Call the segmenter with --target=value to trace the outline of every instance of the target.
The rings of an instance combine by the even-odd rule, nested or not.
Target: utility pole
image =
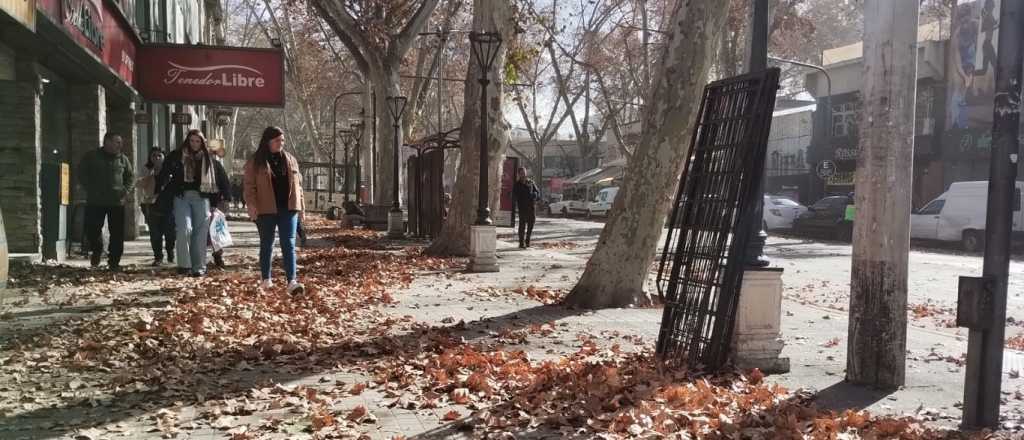
[[[913,154],[917,68],[917,36],[919,1],[865,0],[863,105],[860,132],[860,149],[855,176],[855,211],[846,379],[850,382],[882,389],[893,389],[904,385],[907,329],[907,279],[909,252],[912,180]]]
[[[1019,131],[1022,66],[1021,40],[1024,36],[1024,0],[1005,0],[1001,3],[993,123],[993,145],[988,186],[983,274],[981,278],[961,278],[957,322],[970,328],[968,345],[962,425],[966,428],[994,428],[998,425],[1001,394],[1002,367],[1004,344],[1011,234],[1019,149]],[[973,310],[975,319],[969,319],[967,310]]]

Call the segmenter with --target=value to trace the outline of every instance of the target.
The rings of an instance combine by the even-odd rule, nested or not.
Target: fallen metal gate
[[[760,223],[751,220],[757,202],[756,183],[763,178],[766,147],[779,77],[779,69],[768,70],[714,82],[705,88],[688,157],[680,180],[657,278],[658,290],[665,304],[657,346],[658,358],[671,362],[717,370],[727,363],[743,274],[744,254],[752,226]]]

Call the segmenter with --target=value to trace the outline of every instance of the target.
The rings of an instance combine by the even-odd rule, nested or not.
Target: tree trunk
[[[693,0],[678,6],[670,23],[667,47],[656,75],[644,115],[641,141],[627,167],[624,182],[615,200],[597,246],[580,280],[565,301],[566,305],[588,308],[620,307],[649,302],[644,289],[668,209],[677,186],[684,159],[689,153],[690,141],[703,88],[718,46],[726,11],[715,0]]]
[[[860,126],[860,145],[855,176],[855,204],[857,208],[854,225],[847,365],[847,381],[888,389],[904,385],[907,329],[907,281],[912,175],[905,171],[913,168],[913,149],[915,114],[918,2],[902,2],[886,0],[867,0],[865,4],[863,117]]]
[[[479,133],[480,127],[480,85],[477,79],[480,75],[476,60],[469,61],[464,94],[464,111],[460,135],[461,151],[459,165],[447,219],[440,233],[428,249],[429,253],[436,255],[470,255],[470,229],[476,218],[480,166]],[[514,36],[514,14],[510,0],[474,0],[473,29],[477,31],[496,31],[502,34],[503,43],[489,75],[490,81],[488,92],[488,140],[490,183],[489,199],[492,215],[496,212],[495,194],[500,187],[499,170],[509,143],[509,127],[503,116],[504,92],[504,66],[508,44]]]
[[[393,189],[395,182],[395,177],[393,169],[394,151],[394,136],[399,136],[399,148],[401,148],[402,138],[402,131],[400,127],[396,134],[393,120],[386,97],[400,95],[397,72],[384,66],[379,74],[371,70],[369,77],[376,93],[377,117],[377,156],[375,160],[376,167],[375,198],[375,204],[385,204],[390,205],[393,201]],[[397,177],[401,180],[401,171]]]

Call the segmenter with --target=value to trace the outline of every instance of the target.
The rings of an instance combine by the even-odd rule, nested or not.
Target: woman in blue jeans
[[[209,233],[209,217],[221,200],[228,200],[230,192],[229,181],[226,172],[220,163],[212,158],[207,148],[206,138],[200,130],[190,130],[186,136],[184,143],[167,157],[157,179],[157,188],[161,188],[173,196],[173,210],[176,232],[176,243],[177,265],[179,274],[190,274],[198,277],[206,274],[207,241]]]
[[[272,249],[276,230],[279,238],[282,254],[283,267],[287,281],[287,291],[295,296],[304,293],[304,287],[297,280],[295,240],[298,223],[303,211],[304,202],[298,161],[290,154],[284,151],[285,136],[283,131],[276,127],[269,127],[264,130],[257,150],[245,164],[244,173],[244,197],[249,216],[257,225],[260,238],[260,248],[259,259],[261,280],[260,287],[267,290],[272,288],[271,267]]]

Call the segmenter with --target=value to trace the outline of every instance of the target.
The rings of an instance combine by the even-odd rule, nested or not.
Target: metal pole
[[[1018,162],[1020,106],[1023,55],[1021,41],[1024,37],[1024,0],[1005,0],[1001,5],[993,125],[993,144],[988,191],[983,274],[989,285],[993,310],[992,325],[987,329],[971,329],[969,333],[964,400],[963,425],[969,428],[997,427],[999,422],[1002,371],[1013,207]]]
[[[768,34],[769,0],[753,0],[753,12],[751,30],[751,48],[748,72],[757,72],[767,69],[768,51]],[[770,264],[764,256],[764,245],[768,234],[762,229],[763,221],[763,210],[764,176],[757,184],[757,189],[754,193],[755,200],[750,201],[755,207],[752,213],[754,219],[751,223],[751,238],[748,245],[746,255],[747,265],[751,267],[765,267]]]
[[[356,177],[356,188],[355,201],[357,205],[361,204],[361,142],[362,138],[365,134],[365,130],[361,130],[360,136],[356,140],[356,146],[355,150],[356,156],[355,160],[356,170],[355,169]],[[365,128],[365,108],[361,108],[360,113],[360,120],[361,128]]]
[[[374,203],[380,203],[380,201],[376,199],[376,194],[378,191],[377,186],[379,183],[377,172],[380,166],[377,149],[377,126],[378,118],[375,91],[371,91],[371,110],[372,114],[371,149],[372,164],[371,165],[371,177],[373,184],[374,194],[371,194],[371,201]]]
[[[350,141],[343,139],[344,147],[344,193],[343,198],[344,202],[349,202],[350,177],[349,150]]]
[[[482,71],[479,81],[482,87],[480,105],[480,172],[478,194],[478,215],[476,225],[491,225],[490,211],[488,205],[489,198],[488,189],[489,172],[488,167],[489,158],[487,121],[488,123],[487,106],[487,88],[490,82],[487,76],[488,71]]]
[[[393,163],[393,178],[392,199],[393,199],[391,212],[401,212],[401,208],[399,200],[399,158],[400,154],[399,129],[400,131],[399,119],[395,119],[393,127],[394,128],[393,147],[394,152]]]
[[[341,95],[337,95],[334,100],[332,107],[332,127],[331,162],[329,186],[329,199],[333,201],[335,189],[336,163],[337,137],[336,115],[337,103]]]
[[[416,237],[423,237],[422,228],[423,217],[422,206],[422,173],[422,162],[423,158],[421,149],[417,149],[417,159],[415,172],[416,184],[415,182],[416,205],[417,214],[416,229]]]

